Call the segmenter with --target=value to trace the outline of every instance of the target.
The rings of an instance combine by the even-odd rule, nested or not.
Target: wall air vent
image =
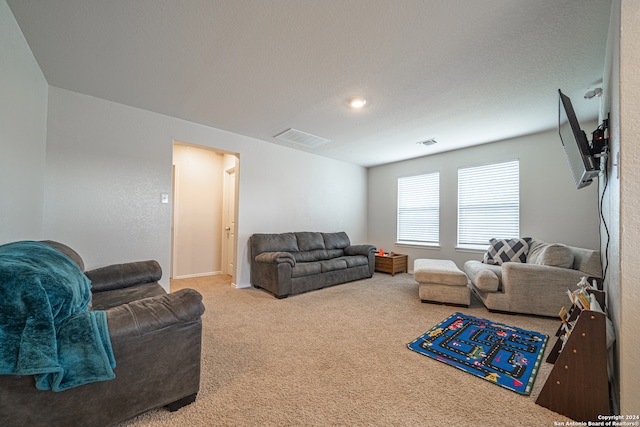
[[[416,143],[422,145],[426,146],[430,146],[436,144],[437,142],[434,138],[423,141],[418,142]]]
[[[274,136],[274,138],[306,147],[311,148],[315,148],[320,146],[325,145],[331,142],[330,140],[323,138],[304,132],[291,128],[290,128]]]

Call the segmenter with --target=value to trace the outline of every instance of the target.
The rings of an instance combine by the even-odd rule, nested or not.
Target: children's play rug
[[[529,395],[540,365],[548,338],[547,335],[459,313],[455,313],[412,342],[407,346],[412,350],[465,371],[523,395]]]

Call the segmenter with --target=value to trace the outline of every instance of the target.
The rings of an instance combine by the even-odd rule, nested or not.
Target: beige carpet
[[[523,396],[407,349],[407,344],[456,311],[548,334],[550,339],[546,352],[552,347],[558,322],[553,319],[490,313],[474,298],[471,309],[421,303],[418,297],[418,288],[411,274],[389,275],[377,272],[374,278],[345,284],[279,300],[259,289],[234,289],[225,275],[172,281],[172,291],[185,287],[195,288],[203,294],[206,310],[203,319],[203,345],[201,389],[196,402],[174,413],[161,409],[145,414],[121,426],[473,426],[550,426],[568,419],[534,403],[553,365],[544,363],[535,383],[531,396]]]

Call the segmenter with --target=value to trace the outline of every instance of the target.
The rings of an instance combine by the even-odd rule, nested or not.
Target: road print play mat
[[[455,313],[407,345],[409,349],[477,376],[523,395],[529,395],[539,368],[548,339],[547,335],[459,313]]]

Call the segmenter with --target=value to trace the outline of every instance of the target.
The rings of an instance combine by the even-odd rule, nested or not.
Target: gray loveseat
[[[329,233],[313,232],[291,232],[278,234],[253,234],[250,239],[251,284],[255,287],[265,289],[278,298],[284,298],[288,296],[373,276],[375,263],[375,247],[371,245],[351,245],[348,235],[344,232]]]
[[[566,293],[567,289],[575,290],[578,282],[584,277],[602,278],[602,270],[599,251],[575,247],[533,239],[529,241],[526,262],[505,262],[500,265],[493,265],[474,260],[465,262],[464,269],[470,280],[470,287],[490,311],[521,313],[556,317],[563,306],[567,307],[571,304]]]

